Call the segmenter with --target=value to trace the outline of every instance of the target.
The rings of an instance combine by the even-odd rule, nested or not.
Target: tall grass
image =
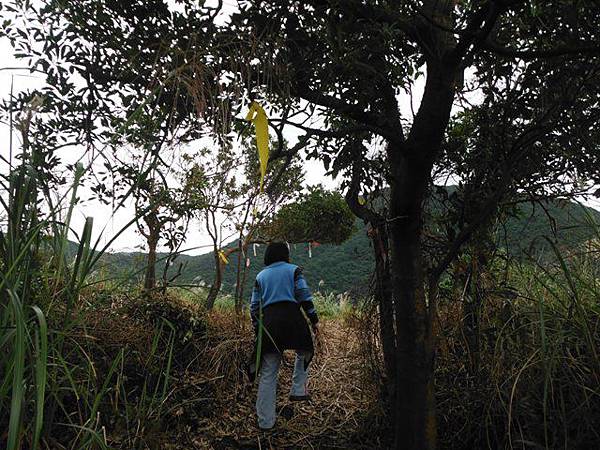
[[[3,375],[4,382],[0,388],[0,403],[9,406],[10,416],[8,422],[7,450],[19,449],[23,429],[26,425],[23,420],[24,410],[30,401],[34,402],[36,414],[31,426],[34,431],[33,445],[38,446],[43,417],[43,404],[45,395],[46,363],[48,357],[46,320],[44,314],[39,307],[31,304],[32,286],[36,281],[33,275],[36,264],[35,251],[39,246],[44,222],[39,220],[37,203],[38,191],[36,174],[33,168],[23,165],[2,180],[7,196],[0,198],[6,222],[0,232],[0,253],[2,266],[0,272],[0,293],[2,312],[1,317],[0,340],[3,350],[0,356],[0,371]],[[28,387],[33,384],[37,387],[34,392]],[[35,383],[27,383],[26,380],[35,378]]]
[[[137,423],[133,429],[143,430],[146,422],[161,417],[163,404],[170,393],[173,352],[176,339],[175,330],[168,320],[160,320],[148,333],[154,339],[145,360],[158,364],[157,368],[147,368],[154,378],[144,381],[141,393],[124,382],[128,376],[124,373],[127,348],[121,348],[110,356],[111,364],[107,367],[100,366],[97,356],[106,354],[106,349],[91,339],[86,329],[85,317],[81,316],[81,296],[90,286],[90,276],[107,246],[99,249],[99,240],[92,244],[92,219],[88,217],[79,235],[74,249],[69,241],[73,211],[77,201],[77,192],[84,170],[79,164],[73,175],[73,183],[64,199],[69,198],[66,207],[59,202],[54,205],[44,194],[41,177],[26,160],[2,179],[3,194],[0,198],[3,222],[0,231],[0,371],[3,376],[0,386],[0,428],[7,424],[6,438],[0,437],[0,445],[8,450],[42,448],[42,441],[55,442],[55,436],[68,434],[69,449],[108,448],[102,414],[111,403],[124,409],[128,424]],[[139,440],[138,433],[132,433],[129,442],[134,447]]]
[[[600,316],[597,293],[593,287],[598,281],[587,278],[588,273],[580,266],[567,263],[562,255],[556,250],[557,266],[529,269],[521,275],[531,280],[528,285],[522,287],[523,299],[503,326],[496,341],[493,371],[499,395],[495,398],[506,412],[507,448],[520,448],[534,444],[541,448],[584,448],[600,441],[594,426],[600,418],[600,376],[598,353],[600,346],[598,327]]]
[[[578,249],[564,249],[552,239],[547,240],[549,256],[538,260],[508,261],[506,280],[514,295],[507,297],[498,286],[488,286],[485,304],[481,313],[481,371],[473,373],[465,362],[468,358],[468,347],[465,341],[460,302],[451,302],[442,309],[444,327],[437,367],[438,403],[441,448],[568,449],[597,448],[600,438],[597,428],[600,418],[600,280],[598,269],[600,262],[600,227],[589,218],[587,225],[597,236]]]
[[[44,427],[47,432],[51,424],[46,413],[50,412],[50,419],[60,403],[62,383],[54,364],[60,359],[65,335],[48,328],[47,315],[53,302],[59,300],[63,317],[62,326],[65,330],[72,321],[71,312],[86,278],[93,266],[90,242],[92,221],[87,219],[80,239],[74,264],[68,265],[67,234],[71,226],[70,219],[83,169],[78,164],[71,189],[73,193],[65,221],[61,220],[59,208],[54,207],[45,212],[42,206],[44,188],[41,176],[25,157],[23,162],[2,179],[3,194],[1,198],[4,222],[0,234],[0,277],[1,319],[0,340],[3,350],[0,356],[0,372],[4,375],[0,393],[0,423],[5,423],[5,414],[9,414],[6,446],[8,450],[39,447]],[[52,393],[53,398],[48,399],[48,392]]]

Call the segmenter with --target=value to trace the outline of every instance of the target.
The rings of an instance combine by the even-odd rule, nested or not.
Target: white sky
[[[72,223],[74,230],[82,230],[86,217],[94,217],[94,230],[93,239],[100,237],[103,244],[107,242],[133,218],[133,206],[129,204],[114,213],[111,207],[99,201],[83,201],[76,207]],[[44,86],[44,74],[30,74],[28,70],[18,70],[13,68],[24,67],[23,63],[14,58],[12,48],[6,38],[0,38],[0,98],[4,99],[9,98],[12,84],[14,96],[20,92]],[[187,239],[182,248],[195,248],[185,253],[197,254],[209,251],[205,246],[212,245],[210,238],[205,232],[201,231],[199,222],[194,222],[190,226]],[[137,251],[143,248],[144,240],[133,225],[120,235],[109,248],[114,251]],[[320,162],[312,160],[305,162],[306,175],[305,180],[308,185],[322,184],[333,189],[337,185],[330,177],[326,177],[324,168]],[[9,156],[10,129],[6,124],[0,124],[0,154],[8,160]],[[58,152],[64,163],[73,163],[85,153],[83,148],[75,148],[71,147]],[[19,133],[13,130],[13,157],[20,152],[21,139]],[[78,192],[80,198],[85,199],[90,197],[91,191],[85,186]],[[290,130],[285,137],[292,145],[297,139],[298,134]],[[0,164],[0,170],[7,170],[6,164]],[[199,249],[194,247],[203,247]]]
[[[117,211],[113,211],[110,206],[104,205],[97,201],[83,201],[76,207],[72,223],[74,230],[82,230],[86,217],[94,217],[93,239],[100,237],[102,244],[106,243],[133,218],[133,205],[129,204]],[[18,61],[13,54],[13,50],[7,39],[0,38],[0,99],[9,98],[11,82],[14,83],[14,93],[44,86],[43,74],[31,74],[26,70],[2,70],[2,68],[24,67],[23,62]],[[188,237],[181,249],[190,249],[189,254],[205,253],[212,242],[207,234],[202,231],[199,223],[192,223],[189,228]],[[307,185],[322,184],[329,188],[336,188],[338,183],[330,177],[325,176],[325,170],[321,162],[312,160],[305,162],[305,179]],[[135,251],[143,249],[144,240],[132,225],[111,244],[110,251]],[[0,123],[0,154],[8,159],[10,135],[8,126]],[[64,163],[72,163],[85,154],[83,149],[69,148],[59,153]],[[225,0],[223,9],[215,21],[222,24],[227,21],[229,16],[237,8],[235,0]],[[297,140],[300,130],[289,128],[283,135],[292,146]],[[406,114],[410,114],[411,110],[409,97],[405,95],[399,100]],[[13,132],[13,153],[18,153],[21,141],[18,133]],[[90,197],[90,190],[85,186],[79,192],[79,197],[83,199]],[[181,5],[169,0],[169,6],[175,9],[181,9]],[[210,6],[217,4],[216,0],[208,0],[205,5]],[[415,92],[415,98],[420,98],[418,87]],[[412,109],[416,111],[419,104],[414,104]],[[1,170],[7,170],[5,165],[0,164]]]
[[[86,201],[79,204],[74,215],[73,226],[75,230],[81,230],[86,217],[94,217],[94,238],[99,236],[102,229],[102,242],[105,242],[122,228],[133,217],[132,213],[133,209],[131,204],[114,213],[109,206],[103,205],[96,201]],[[0,98],[5,99],[9,97],[11,80],[14,84],[14,93],[42,86],[44,82],[43,75],[30,74],[27,70],[7,70],[3,68],[23,67],[23,63],[14,58],[12,49],[7,39],[0,38]],[[111,246],[111,250],[118,251],[133,251],[142,249],[144,241],[133,225],[119,237]],[[307,184],[312,185],[320,183],[332,188],[336,186],[334,180],[324,175],[325,171],[321,163],[316,161],[305,162]],[[205,246],[211,242],[209,237],[201,231],[198,223],[194,223],[190,227],[187,240],[182,248]],[[10,135],[8,126],[0,123],[0,154],[8,159]],[[59,155],[67,162],[74,162],[84,151],[70,148]],[[410,99],[407,95],[403,95],[399,99],[403,114],[411,114]],[[20,146],[20,138],[17,133],[13,133],[13,140],[14,152],[17,153]],[[298,135],[290,131],[286,134],[286,138],[292,145],[296,140]],[[423,85],[418,85],[414,93],[414,98],[419,100]],[[191,250],[187,253],[195,254],[208,252],[207,248]],[[596,200],[586,203],[600,209],[600,201]],[[89,190],[83,188],[81,198],[89,198]],[[419,105],[413,103],[412,110],[416,111]],[[2,170],[7,170],[6,166],[1,164]]]

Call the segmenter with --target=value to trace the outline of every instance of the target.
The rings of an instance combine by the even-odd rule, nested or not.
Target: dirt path
[[[200,421],[200,427],[193,431],[196,435],[190,442],[194,448],[210,449],[368,449],[380,448],[378,436],[371,432],[375,425],[369,422],[370,418],[377,417],[372,380],[367,379],[364,360],[360,355],[360,348],[356,333],[340,321],[322,321],[322,345],[311,366],[309,385],[312,400],[307,403],[291,403],[287,398],[293,364],[293,354],[286,354],[279,377],[277,409],[279,413],[275,430],[268,433],[260,432],[255,426],[254,404],[256,396],[256,386],[251,386],[246,383],[224,383],[216,389],[213,414]]]

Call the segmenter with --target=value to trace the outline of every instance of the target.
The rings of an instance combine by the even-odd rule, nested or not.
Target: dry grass
[[[275,432],[261,434],[255,426],[256,385],[248,383],[244,369],[252,350],[253,336],[248,317],[226,309],[206,312],[179,298],[147,303],[133,298],[111,296],[103,307],[90,309],[82,318],[83,323],[71,331],[67,344],[85,350],[98,374],[94,382],[101,383],[116,352],[126,347],[126,357],[115,378],[116,385],[107,392],[101,411],[111,447],[127,449],[367,449],[386,448],[386,429],[379,393],[382,381],[377,314],[370,310],[348,312],[321,323],[322,343],[311,366],[309,387],[313,400],[309,403],[290,403],[287,398],[293,363],[293,354],[287,354],[280,373],[278,408],[279,414]],[[598,373],[590,348],[597,348],[599,324],[598,313],[591,309],[580,318],[552,310],[552,302],[544,307],[545,334],[540,334],[540,309],[526,302],[514,303],[509,310],[496,299],[490,299],[482,315],[481,368],[473,373],[463,331],[461,306],[458,302],[451,302],[440,307],[441,337],[437,357],[436,390],[440,448],[524,448],[527,442],[536,442],[539,447],[547,440],[551,449],[564,436],[568,437],[568,448],[586,449],[599,440],[593,424],[598,415]],[[166,358],[171,327],[165,329],[154,357],[147,352],[162,317],[172,323],[175,336],[173,369],[170,374],[168,390],[157,406],[141,400],[141,387],[147,379],[153,386],[162,381],[160,368]],[[135,412],[136,422],[123,423],[123,392],[127,393],[130,417]],[[74,380],[84,386],[87,374],[79,370]],[[582,323],[592,330],[588,340],[581,336]],[[69,360],[74,367],[88,367],[80,358]],[[68,406],[77,411],[77,405],[72,398]],[[140,415],[138,410],[146,405],[147,411]]]
[[[210,416],[206,418],[189,441],[196,449],[346,449],[381,448],[378,437],[366,431],[366,420],[372,417],[377,405],[376,394],[371,383],[365,383],[365,363],[362,358],[361,347],[357,330],[347,326],[340,320],[323,321],[321,326],[322,343],[311,366],[309,385],[312,400],[308,403],[290,403],[287,398],[293,364],[293,353],[286,353],[280,374],[277,409],[279,413],[275,431],[268,433],[259,432],[255,426],[254,404],[256,397],[256,386],[248,383],[242,375],[242,367],[249,357],[252,345],[252,334],[247,324],[226,313],[213,313],[210,320],[209,343],[206,358],[207,370],[204,375],[216,384],[214,409]]]

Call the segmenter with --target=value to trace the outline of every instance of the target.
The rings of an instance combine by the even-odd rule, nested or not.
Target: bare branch
[[[269,120],[275,122],[281,122],[300,129],[310,135],[328,138],[341,138],[357,134],[358,133],[373,132],[371,127],[358,125],[356,126],[343,128],[335,130],[324,130],[303,125],[295,122],[285,121],[282,119],[275,118]]]
[[[347,117],[362,125],[362,129],[375,133],[392,142],[400,143],[398,134],[396,130],[388,129],[384,124],[383,118],[376,114],[366,111],[358,105],[349,104],[337,98],[317,92],[305,86],[296,86],[293,93],[312,103],[334,110],[337,113]]]

